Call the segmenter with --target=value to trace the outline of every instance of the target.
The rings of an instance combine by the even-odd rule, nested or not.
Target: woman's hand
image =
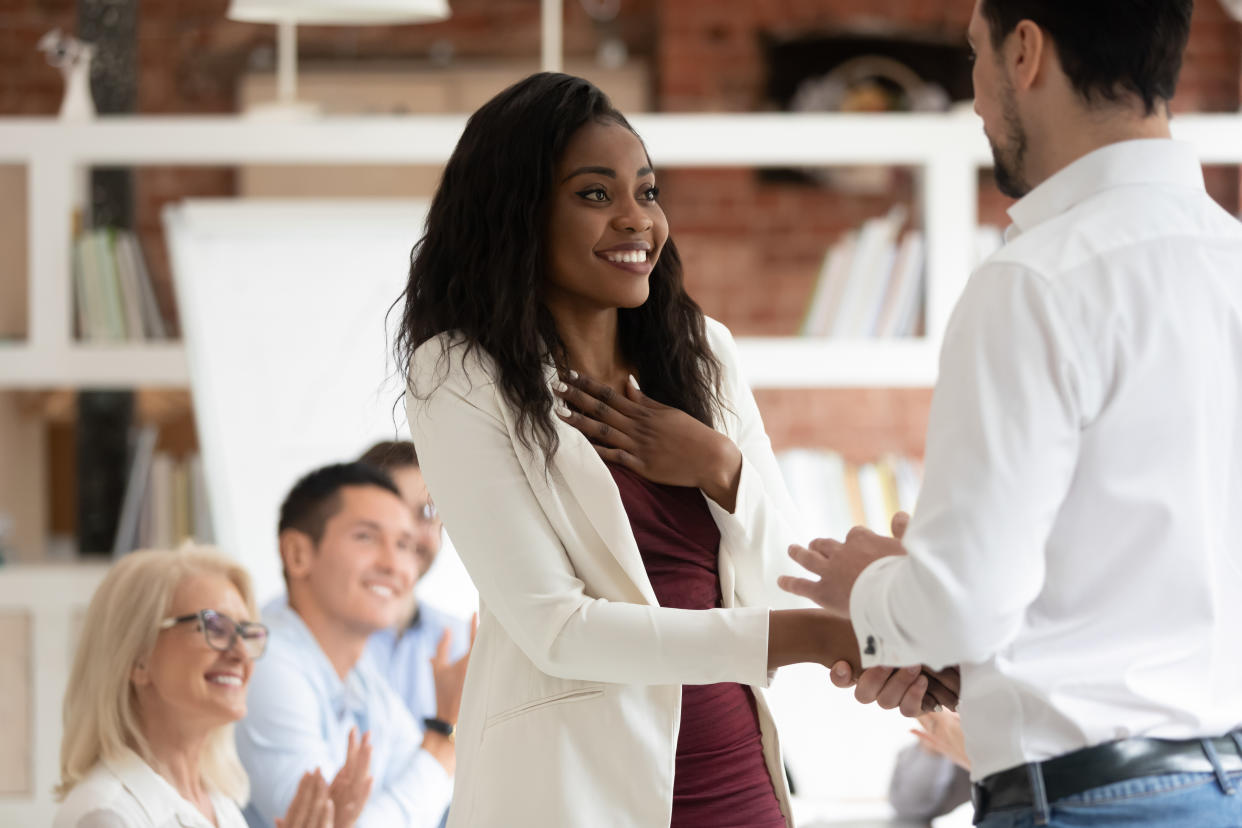
[[[289,808],[284,818],[275,818],[276,828],[334,828],[334,804],[328,793],[328,785],[318,769],[303,775]]]
[[[346,759],[327,791],[335,810],[334,828],[352,828],[365,807],[373,784],[369,769],[372,748],[368,731],[359,740],[357,728],[351,728],[349,735]]]
[[[557,415],[584,434],[604,460],[620,464],[656,483],[698,488],[727,511],[734,509],[742,458],[740,450],[727,437],[679,410],[650,399],[641,392],[632,376],[622,396],[611,387],[571,371],[565,381],[555,385],[557,395],[569,406],[557,406]]]
[[[970,771],[970,762],[965,749],[964,735],[958,713],[938,712],[919,715],[918,720],[923,730],[914,729],[910,730],[919,740],[921,746],[928,752],[946,757],[965,770]]]

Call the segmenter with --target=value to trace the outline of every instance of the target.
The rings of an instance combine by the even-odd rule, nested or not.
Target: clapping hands
[[[275,820],[276,828],[352,828],[364,809],[371,790],[373,779],[369,772],[371,749],[369,733],[360,738],[356,728],[350,730],[346,760],[329,785],[318,768],[304,774],[285,816]]]

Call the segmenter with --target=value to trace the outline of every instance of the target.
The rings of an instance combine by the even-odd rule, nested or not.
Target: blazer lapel
[[[558,420],[556,425],[559,444],[553,463],[565,482],[565,491],[557,493],[562,497],[571,497],[576,500],[619,564],[651,605],[658,605],[629,522],[612,475],[589,441],[576,429]]]

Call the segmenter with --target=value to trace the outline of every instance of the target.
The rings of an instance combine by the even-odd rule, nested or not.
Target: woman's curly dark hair
[[[544,369],[549,358],[564,370],[566,350],[543,299],[548,257],[543,243],[557,166],[573,134],[587,122],[612,123],[634,130],[601,90],[584,79],[559,73],[537,73],[500,92],[469,118],[430,206],[424,234],[413,249],[402,317],[395,345],[396,358],[410,385],[410,359],[419,345],[446,331],[463,337],[467,349],[480,348],[494,360],[501,390],[517,414],[519,438],[528,449],[536,441],[550,459],[557,445]],[[637,369],[647,396],[680,409],[708,425],[714,425],[720,413],[720,366],[707,344],[704,314],[684,290],[681,260],[670,237],[649,278],[649,298],[639,308],[619,308],[618,333],[623,354]],[[433,389],[410,387],[409,392],[422,399]]]

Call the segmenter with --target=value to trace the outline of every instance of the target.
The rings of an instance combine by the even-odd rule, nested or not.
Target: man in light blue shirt
[[[368,465],[355,463],[324,467],[296,483],[280,510],[280,548],[289,597],[267,607],[263,617],[271,632],[267,657],[250,682],[247,714],[237,727],[237,749],[250,778],[252,794],[244,815],[252,828],[270,828],[286,811],[302,774],[317,767],[333,781],[330,791],[336,811],[335,828],[438,827],[450,801],[455,760],[451,723],[456,721],[467,658],[452,663],[441,648],[432,668],[439,691],[436,720],[423,734],[411,714],[364,654],[369,636],[396,623],[415,580],[415,531],[411,514],[388,475]],[[343,771],[352,730],[369,735],[369,774]]]
[[[422,600],[415,599],[412,592],[410,608],[397,626],[378,631],[371,638],[366,650],[379,672],[385,677],[413,715],[416,723],[436,716],[436,691],[431,662],[446,633],[449,637],[451,659],[461,659],[469,649],[471,636],[469,623]],[[390,476],[413,514],[416,531],[415,538],[418,581],[427,573],[439,553],[442,541],[442,526],[422,475],[414,445],[409,441],[382,441],[369,448],[358,460],[384,470]]]

